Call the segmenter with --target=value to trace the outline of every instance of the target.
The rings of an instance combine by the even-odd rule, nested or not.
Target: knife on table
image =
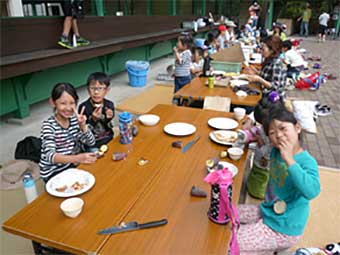
[[[188,143],[183,147],[182,152],[184,153],[188,151],[200,138],[200,136],[197,137],[193,140]]]
[[[122,226],[116,226],[109,228],[104,229],[99,231],[98,234],[114,234],[122,232],[131,231],[149,228],[156,227],[160,226],[165,225],[168,223],[167,219],[161,219],[163,220],[149,222],[147,223],[140,224],[136,221],[131,222],[123,224],[120,225]]]

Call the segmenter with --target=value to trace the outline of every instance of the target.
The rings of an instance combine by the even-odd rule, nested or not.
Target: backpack
[[[31,160],[37,163],[39,163],[41,154],[41,146],[42,144],[41,139],[33,136],[30,136],[26,137],[17,143],[15,153],[15,159],[26,159]]]

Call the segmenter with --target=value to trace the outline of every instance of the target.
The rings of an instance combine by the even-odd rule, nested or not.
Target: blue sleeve
[[[288,172],[291,177],[293,182],[295,186],[301,193],[306,199],[310,200],[316,197],[321,192],[320,181],[319,172],[317,162],[312,158],[308,158],[305,162],[292,165],[288,168]]]

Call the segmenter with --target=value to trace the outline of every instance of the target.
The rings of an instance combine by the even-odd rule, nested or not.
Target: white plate
[[[95,177],[90,173],[86,171],[74,168],[70,168],[53,177],[47,182],[46,187],[46,191],[51,195],[59,197],[70,197],[79,195],[86,192],[92,188],[95,183]],[[80,190],[76,190],[71,186],[77,182],[84,185]],[[65,191],[58,191],[57,188],[68,187]]]
[[[218,133],[227,137],[238,137],[238,132],[234,131],[226,130],[218,130],[216,131],[211,131],[209,135],[210,139],[219,144],[226,145],[230,145],[234,144],[237,140],[239,138],[236,138],[236,140],[232,142],[233,141],[225,141],[219,140],[215,134]]]
[[[196,127],[193,125],[188,123],[180,122],[174,122],[176,123],[171,123],[166,125],[163,130],[164,130],[165,133],[176,136],[185,136],[190,135],[196,132]]]
[[[226,161],[218,161],[220,162],[217,164],[223,165],[223,168],[227,168],[225,167],[229,168],[227,169],[231,171],[233,178],[238,172],[238,168],[233,164]],[[209,173],[210,172],[216,171],[217,165],[216,168],[213,169],[209,168],[208,169]]]
[[[249,83],[248,81],[244,80],[231,80],[230,82],[232,87],[233,86],[241,86],[248,85]]]
[[[225,75],[226,72],[225,71],[215,70],[216,71],[212,71],[212,75]]]
[[[229,129],[233,129],[237,127],[238,127],[239,123],[233,119],[224,117],[215,117],[217,118],[212,118],[208,120],[208,125],[214,128],[219,129],[227,130]]]

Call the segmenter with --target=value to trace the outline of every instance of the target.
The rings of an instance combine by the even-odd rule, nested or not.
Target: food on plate
[[[61,192],[66,192],[64,191],[68,188],[67,185],[63,185],[63,186],[56,188],[56,191]]]
[[[182,148],[183,144],[183,142],[181,141],[174,141],[172,144],[173,147],[178,148]]]
[[[81,183],[77,181],[72,185],[71,186],[72,188],[77,191],[78,190],[79,190],[83,189],[86,184],[85,183]]]
[[[116,161],[122,160],[126,158],[127,157],[127,153],[123,152],[114,152],[112,156],[113,160]]]
[[[220,132],[214,132],[214,135],[218,141],[232,143],[236,142],[237,138],[238,138],[238,134],[235,132],[228,132],[224,133]]]
[[[206,165],[208,168],[212,168],[218,164],[219,162],[219,158],[212,158],[214,159],[210,159],[206,160]]]

